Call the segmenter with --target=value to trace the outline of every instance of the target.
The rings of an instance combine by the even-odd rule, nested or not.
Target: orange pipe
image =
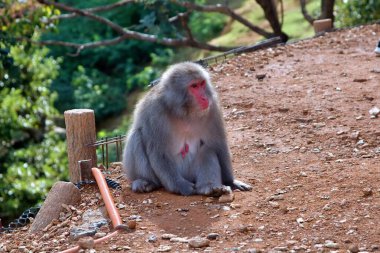
[[[100,243],[119,233],[119,230],[117,230],[101,238],[99,238],[95,240],[94,239],[94,243],[95,245]],[[80,248],[79,246],[76,246],[74,247],[61,252],[62,253],[74,253],[78,252]]]
[[[114,228],[117,228],[117,226],[123,225],[118,211],[115,206],[114,201],[112,197],[106,182],[103,175],[99,169],[94,167],[92,170],[93,176],[94,176],[99,188],[102,197],[106,207],[109,216],[112,222]]]
[[[94,167],[92,170],[93,176],[94,176],[97,183],[104,202],[108,213],[113,225],[113,227],[117,230],[101,238],[94,240],[94,244],[97,244],[102,242],[119,233],[120,229],[123,229],[123,227],[121,219],[119,213],[116,208],[112,197],[105,179],[103,175],[99,169]],[[64,253],[74,253],[79,251],[79,246],[76,246],[61,252]]]

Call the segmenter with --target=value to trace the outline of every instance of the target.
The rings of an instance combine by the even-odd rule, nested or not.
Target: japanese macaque
[[[149,192],[161,187],[171,192],[183,195],[190,195],[195,194],[217,196],[227,193],[233,189],[238,189],[245,191],[252,189],[250,185],[234,179],[229,149],[227,143],[222,115],[216,93],[211,85],[209,75],[204,68],[197,64],[189,62],[184,62],[172,66],[165,72],[157,85],[152,88],[138,104],[134,112],[133,123],[129,132],[124,150],[123,163],[128,179],[132,181],[131,187],[134,192]]]

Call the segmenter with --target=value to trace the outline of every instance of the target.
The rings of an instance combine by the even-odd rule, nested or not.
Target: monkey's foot
[[[133,192],[143,193],[146,192],[150,192],[160,187],[156,185],[149,181],[142,179],[138,179],[133,181],[131,187]]]
[[[229,194],[232,192],[231,187],[222,185],[220,186],[208,186],[197,189],[197,194],[204,195],[212,197],[220,197],[220,196],[225,194]]]
[[[242,191],[250,191],[252,190],[252,186],[250,186],[250,185],[238,180],[234,180],[233,182],[232,189],[238,189]]]

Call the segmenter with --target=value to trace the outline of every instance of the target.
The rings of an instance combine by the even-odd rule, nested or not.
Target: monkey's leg
[[[132,190],[132,191],[137,192],[143,193],[146,192],[150,192],[160,187],[154,183],[144,179],[137,179],[133,181],[131,186]]]
[[[137,192],[150,192],[156,189],[161,187],[160,182],[156,176],[150,164],[145,148],[144,144],[142,141],[141,134],[138,130],[129,136],[126,146],[124,154],[124,164],[127,176],[132,182],[132,191]]]
[[[201,149],[196,158],[193,168],[195,175],[196,182],[195,183],[196,193],[202,195],[213,196],[215,197],[231,192],[231,187],[222,185],[222,178],[221,171],[218,159],[216,154],[210,150],[205,148]]]

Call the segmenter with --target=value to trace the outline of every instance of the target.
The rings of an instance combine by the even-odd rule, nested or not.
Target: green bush
[[[344,27],[351,26],[368,23],[380,20],[380,1],[376,0],[345,0],[337,4],[337,17],[336,22],[338,27]]]

